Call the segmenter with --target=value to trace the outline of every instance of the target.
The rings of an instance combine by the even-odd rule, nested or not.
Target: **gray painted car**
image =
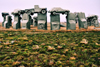
[[[40,8],[39,5],[34,5],[34,13],[39,13],[46,14],[47,12],[47,8]]]
[[[12,19],[10,15],[8,15],[7,14],[6,19],[4,23],[4,28],[10,28],[11,25],[12,27]]]
[[[70,10],[66,10],[59,7],[55,7],[50,10],[48,12],[55,15],[57,13],[67,14],[69,11]]]
[[[34,8],[26,9],[24,10],[27,12],[31,14],[32,15],[35,13],[39,13],[46,14],[47,12],[47,8],[40,8],[39,5],[34,5]]]
[[[67,18],[68,20],[67,25],[67,29],[74,30],[76,29],[76,14],[74,13],[69,13],[69,17]]]
[[[31,19],[30,13],[29,13],[25,10],[20,10],[19,13],[22,14],[22,15],[21,28],[24,29],[30,29],[30,25]]]
[[[33,17],[33,27],[37,26],[38,22],[37,24],[38,21],[37,20],[38,17]]]
[[[99,27],[98,16],[96,15],[90,15],[92,16],[88,16],[87,19],[88,26],[92,26]]]
[[[4,27],[4,23],[6,20],[6,16],[10,14],[6,12],[2,12],[3,22],[2,23],[2,27]]]
[[[21,20],[20,22],[21,18],[20,15],[18,11],[20,11],[20,9],[15,9],[12,13],[14,16],[13,29],[18,29],[22,26],[20,26],[21,22]]]
[[[85,13],[81,12],[77,13],[77,15],[79,24],[79,28],[83,28],[87,29],[88,25],[87,26],[87,21],[85,15]]]

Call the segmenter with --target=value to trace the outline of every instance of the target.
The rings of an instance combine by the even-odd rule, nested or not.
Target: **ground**
[[[100,66],[100,32],[95,31],[87,32],[60,32],[46,33],[28,34],[21,32],[11,32],[3,31],[1,32],[0,33],[0,67],[96,67]],[[33,31],[32,33],[34,33]]]
[[[55,31],[51,31],[50,29],[50,25],[48,22],[48,30],[38,30],[37,27],[31,27],[31,29],[29,30],[18,29],[20,30],[11,29],[13,28],[7,29],[3,28],[0,24],[0,67],[99,67],[100,65],[100,30],[94,30],[94,26],[87,27],[89,28],[87,29],[78,29],[78,24],[76,24],[76,30],[66,30],[66,27],[63,27],[59,30]],[[61,23],[64,24],[66,23]]]
[[[11,26],[9,29],[7,29],[3,28],[1,22],[0,25],[0,31],[19,31],[30,32],[35,31],[36,33],[39,32],[47,33],[50,32],[62,31],[66,31],[64,32],[69,31],[74,31],[78,32],[85,31],[100,31],[100,29],[94,29],[94,26],[89,26],[88,29],[79,29],[78,24],[76,24],[76,30],[66,30],[66,27],[61,27],[61,29],[59,30],[53,30],[55,31],[50,30],[50,23],[47,24],[47,29],[49,30],[38,30],[37,27],[33,27],[31,24],[31,29],[30,30],[26,29],[17,29],[17,30],[12,28]],[[67,24],[63,22],[60,24],[62,24],[66,25]],[[100,28],[100,24],[99,27],[96,28]]]

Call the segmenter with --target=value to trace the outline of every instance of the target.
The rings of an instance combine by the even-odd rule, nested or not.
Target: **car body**
[[[6,12],[2,12],[2,15],[3,17],[8,15],[10,14]]]
[[[39,5],[34,5],[34,13],[39,13],[46,14],[47,12],[47,8],[40,8]]]
[[[19,14],[20,9],[16,9],[12,12],[13,16],[15,14]]]
[[[33,8],[22,10],[19,11],[20,14],[27,13],[31,14],[32,15],[35,13],[39,13],[46,14],[47,12],[47,8],[41,8],[37,5],[35,5],[34,8]]]
[[[92,16],[88,16],[87,19],[88,25],[91,26],[99,27],[99,25],[98,16],[96,15],[90,15]]]
[[[17,12],[20,14],[24,14],[25,12],[25,10],[21,10]]]
[[[30,8],[32,9],[25,9],[25,12],[31,15],[35,14],[34,13],[34,8]]]
[[[96,15],[90,15],[92,16],[88,16],[87,19],[94,18],[95,18],[95,19],[99,17]]]
[[[25,12],[33,14],[35,13],[39,13],[46,14],[47,12],[47,8],[41,8],[37,5],[35,5],[34,8],[29,9],[25,9]]]
[[[66,10],[59,7],[55,7],[48,11],[48,12],[54,14],[58,13],[67,14],[68,11],[69,13],[69,10]]]

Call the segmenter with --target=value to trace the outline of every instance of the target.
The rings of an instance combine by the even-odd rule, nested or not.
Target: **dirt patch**
[[[7,29],[3,27],[2,28],[2,23],[0,23],[0,31],[20,31],[24,32],[28,34],[33,34],[33,32],[36,33],[44,33],[57,32],[81,32],[85,31],[83,32],[88,31],[100,31],[100,29],[94,29],[95,27],[93,26],[89,26],[88,29],[79,29],[78,24],[76,24],[76,30],[66,30],[66,27],[61,27],[60,30],[50,30],[50,23],[47,24],[47,30],[38,30],[37,27],[33,27],[31,24],[31,29],[13,29],[13,27],[11,27],[8,29]],[[60,23],[63,24],[66,26],[66,23]],[[100,27],[98,27],[96,28],[100,28]]]

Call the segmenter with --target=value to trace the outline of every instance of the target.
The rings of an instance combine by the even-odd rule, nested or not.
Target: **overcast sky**
[[[4,21],[3,20],[1,13],[3,12],[7,12],[11,13],[14,9],[23,9],[34,8],[34,5],[39,5],[41,7],[46,7],[47,9],[48,10],[49,10],[54,7],[60,7],[64,9],[70,10],[70,12],[85,12],[86,16],[95,14],[99,16],[100,19],[100,0],[0,0],[0,21]],[[65,16],[66,15],[61,15],[61,22],[65,22],[66,21]],[[48,15],[48,21],[50,21],[50,18],[48,13],[47,17]]]

